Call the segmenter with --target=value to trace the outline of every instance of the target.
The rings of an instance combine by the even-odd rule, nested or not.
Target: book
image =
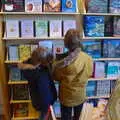
[[[48,21],[44,20],[36,20],[35,23],[35,29],[36,37],[48,37]]]
[[[77,10],[76,11],[77,5],[77,0],[62,0],[62,12],[76,12]]]
[[[22,80],[21,79],[21,72],[19,68],[18,70],[18,68],[14,66],[15,67],[11,66],[9,69],[9,80],[16,81]]]
[[[90,37],[104,37],[104,16],[84,16],[84,32],[85,36]]]
[[[120,56],[120,41],[118,40],[104,40],[103,43],[103,57],[104,57],[107,58],[105,57],[112,58],[119,58]]]
[[[31,46],[29,45],[20,45],[19,48],[19,56],[21,61],[24,61],[28,59],[31,55]]]
[[[19,37],[19,21],[17,20],[6,20],[6,37],[14,37],[15,38]]]
[[[12,88],[12,99],[15,100],[29,100],[29,93],[28,86],[26,85],[14,85]]]
[[[60,12],[61,6],[61,0],[42,0],[44,1],[43,6],[43,11],[46,12]]]
[[[6,12],[24,12],[25,11],[24,6],[24,0],[5,0],[5,2],[3,4],[3,11]]]
[[[63,23],[63,37],[69,29],[76,29],[76,21],[74,20],[64,20]]]
[[[14,111],[13,115],[14,113],[14,117],[28,117],[28,104],[26,103],[21,103],[17,104],[13,104],[13,113]]]
[[[25,0],[25,12],[42,12],[42,0]]]
[[[107,13],[108,11],[108,0],[87,0],[87,12],[90,13]]]
[[[10,45],[9,47],[8,45],[8,60],[14,61],[17,60],[15,61],[19,60],[19,55],[18,46],[14,45]]]
[[[119,0],[109,0],[109,12],[112,13],[118,13],[119,15],[120,11],[120,4]]]
[[[120,17],[114,17],[114,26],[113,30],[114,28],[113,36],[117,37],[118,36],[119,38],[120,34],[120,28],[119,30],[120,26]]]
[[[97,41],[86,41],[88,42],[83,42],[83,51],[84,51],[89,55],[93,57],[91,58],[101,58],[101,48],[102,50],[101,42]]]
[[[34,37],[34,33],[33,20],[21,20],[21,37]]]
[[[62,21],[60,20],[50,20],[50,25],[49,29],[50,33],[50,37],[62,37]]]
[[[33,44],[32,46],[31,44],[31,54],[36,48],[37,50],[38,46],[37,44]]]

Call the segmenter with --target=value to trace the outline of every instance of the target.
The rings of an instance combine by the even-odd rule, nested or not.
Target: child
[[[32,98],[32,103],[34,107],[37,111],[41,111],[41,113],[40,120],[45,120],[45,116],[47,115],[48,109],[55,101],[57,99],[57,95],[56,90],[54,84],[55,83],[51,80],[50,67],[51,58],[49,54],[45,48],[40,47],[33,51],[31,58],[24,62],[23,63],[19,63],[18,66],[22,71],[24,76],[28,81],[29,88],[30,92],[31,100]]]

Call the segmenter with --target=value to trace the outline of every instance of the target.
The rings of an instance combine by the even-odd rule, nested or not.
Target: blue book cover
[[[103,45],[103,57],[115,58],[119,58],[120,56],[120,40],[104,40]]]
[[[101,56],[101,42],[95,41],[86,41],[88,42],[83,42],[83,48],[85,52],[94,58],[100,58]]]
[[[76,12],[76,7],[77,9],[76,5],[77,7],[77,0],[62,0],[62,12]]]
[[[104,37],[104,16],[85,16],[84,19],[84,30],[85,36],[90,37]]]

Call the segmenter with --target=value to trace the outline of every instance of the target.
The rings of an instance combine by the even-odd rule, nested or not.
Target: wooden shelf
[[[70,12],[2,12],[2,14],[7,15],[79,15],[81,13],[75,12],[77,13],[72,12],[74,13]]]
[[[117,80],[119,78],[114,77],[116,78],[92,78],[88,79],[89,81],[93,81],[106,80]]]
[[[38,117],[32,116],[34,117],[30,116],[32,117],[13,117],[12,120],[27,120],[38,119]]]
[[[10,104],[23,103],[31,103],[31,100],[10,100]]]
[[[15,85],[24,84],[28,84],[28,81],[18,80],[20,81],[15,80],[17,81],[9,80],[8,84],[10,85],[14,85],[15,83]]]
[[[94,61],[120,61],[120,58],[97,58],[99,59],[94,59]]]
[[[97,96],[87,97],[87,99],[94,99],[105,98],[109,98],[110,96],[111,95],[107,96]]]
[[[120,14],[116,13],[117,14],[113,13],[82,13],[82,15],[87,15],[88,17],[88,15],[101,16],[120,16]]]
[[[6,60],[5,63],[8,64],[16,64],[22,62],[20,61],[14,61]]]

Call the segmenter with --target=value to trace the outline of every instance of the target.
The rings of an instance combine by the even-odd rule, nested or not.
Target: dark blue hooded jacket
[[[23,74],[26,80],[27,78],[30,92],[30,94],[32,102],[33,105],[36,110],[41,111],[47,112],[48,109],[50,105],[54,105],[53,104],[57,98],[57,94],[54,83],[51,79],[51,76],[48,68],[45,66],[40,65],[40,66],[35,69],[31,70],[22,70]]]

